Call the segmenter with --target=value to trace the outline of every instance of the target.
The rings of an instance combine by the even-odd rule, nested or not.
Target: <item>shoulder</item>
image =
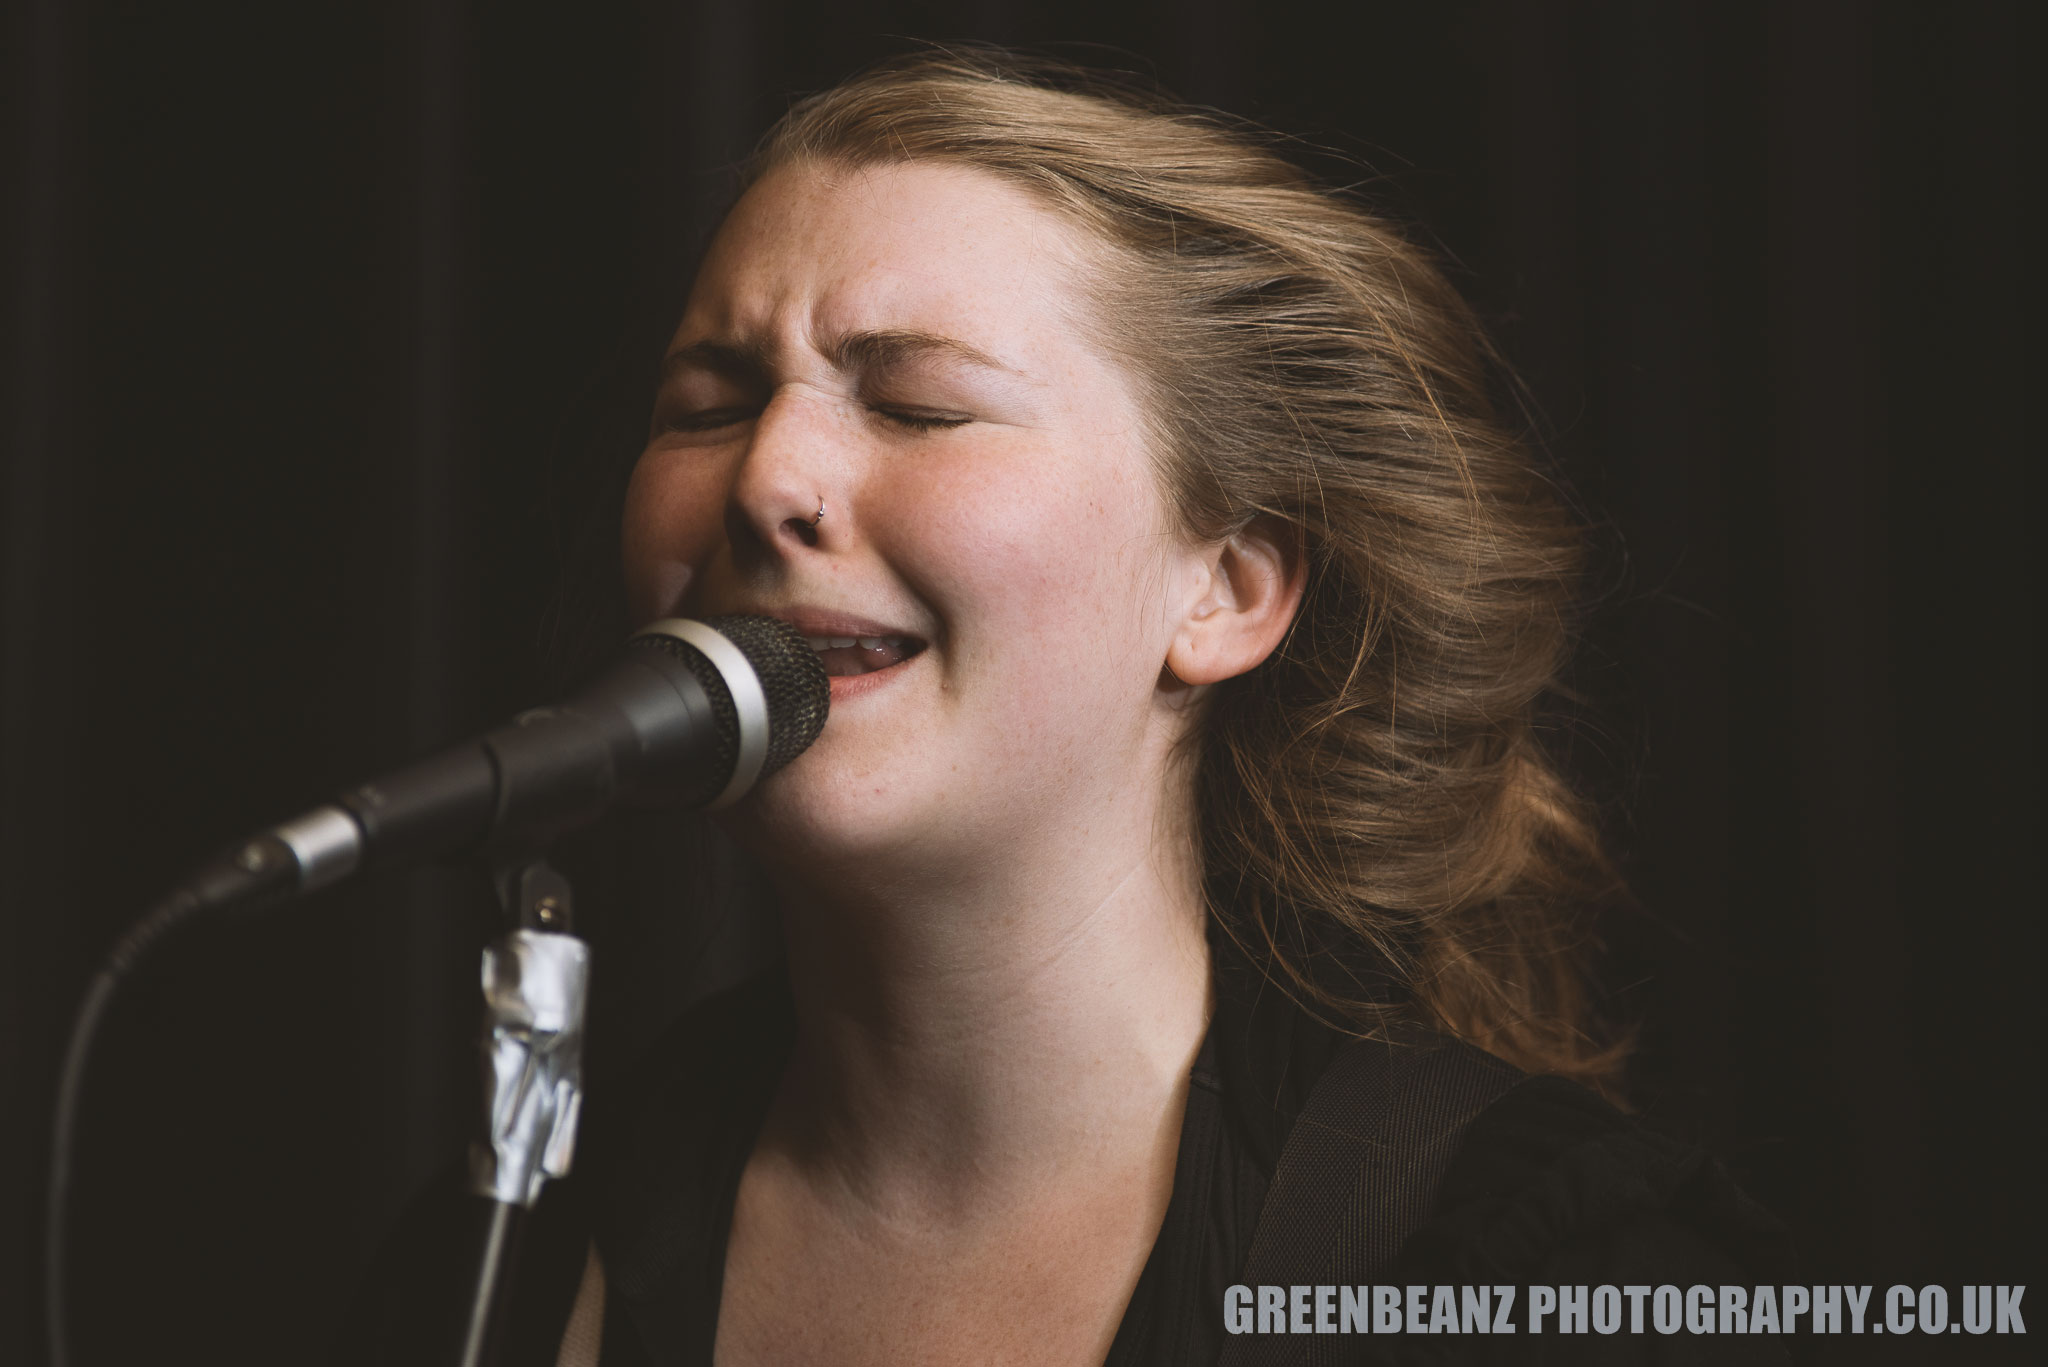
[[[1580,1288],[1737,1287],[1784,1284],[1794,1277],[1788,1237],[1778,1221],[1741,1191],[1722,1165],[1703,1148],[1658,1132],[1623,1114],[1589,1091],[1558,1077],[1525,1078],[1472,1121],[1439,1189],[1433,1210],[1381,1279],[1402,1284],[1483,1286]],[[1623,1332],[1490,1342],[1482,1339],[1411,1344],[1418,1362],[1564,1362],[1606,1365],[1789,1362],[1791,1343],[1780,1339]],[[1525,1304],[1514,1315],[1526,1324]]]
[[[1572,1082],[1541,1076],[1524,1079],[1473,1119],[1439,1189],[1431,1217],[1412,1239],[1402,1261],[1427,1260],[1477,1280],[1576,1283],[1588,1281],[1673,1283],[1768,1280],[1790,1272],[1787,1237],[1779,1222],[1743,1192],[1721,1164],[1703,1147],[1657,1132]],[[1587,1274],[1552,1277],[1537,1272]]]
[[[1655,1131],[1575,1083],[1539,1075],[1520,1082],[1472,1121],[1438,1191],[1431,1215],[1382,1278],[1403,1284],[1516,1287],[1525,1299],[1530,1287],[1586,1288],[1736,1287],[1785,1284],[1795,1276],[1786,1233],[1777,1220],[1747,1196],[1705,1148]],[[1487,1364],[1571,1363],[1573,1367],[1688,1367],[1789,1362],[1797,1341],[1774,1337],[1630,1333],[1621,1333],[1411,1340],[1387,1361]],[[1526,1326],[1528,1307],[1520,1303],[1514,1316]]]
[[[1625,1115],[1588,1089],[1556,1076],[1518,1076],[1498,1059],[1433,1032],[1410,1030],[1408,1042],[1451,1044],[1402,1053],[1352,1041],[1314,1018],[1256,973],[1219,954],[1218,1060],[1246,1150],[1270,1178],[1312,1098],[1322,1095],[1323,1121],[1416,1151],[1409,1169],[1424,1182],[1397,1263],[1433,1273],[1408,1280],[1451,1283],[1664,1283],[1766,1281],[1789,1271],[1788,1240],[1780,1224],[1744,1193],[1710,1152]],[[1426,1157],[1447,1125],[1454,1136],[1449,1162]],[[1385,1076],[1385,1064],[1406,1058],[1412,1065]],[[1410,1053],[1436,1064],[1414,1066]]]

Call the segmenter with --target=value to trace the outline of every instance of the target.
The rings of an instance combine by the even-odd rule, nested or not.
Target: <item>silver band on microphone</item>
[[[747,656],[729,640],[707,624],[691,619],[673,618],[655,622],[641,634],[663,634],[682,641],[704,654],[723,679],[733,703],[738,725],[738,744],[733,772],[727,786],[705,810],[717,810],[735,803],[749,791],[762,772],[768,755],[769,724],[767,695]]]
[[[356,821],[341,807],[330,804],[312,810],[274,828],[270,834],[289,848],[300,869],[299,884],[301,891],[311,891],[338,881],[353,871],[361,858],[362,836]]]

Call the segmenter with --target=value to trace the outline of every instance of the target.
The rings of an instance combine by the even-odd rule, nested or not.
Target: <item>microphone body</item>
[[[671,800],[715,807],[731,803],[817,739],[829,707],[829,684],[815,652],[790,625],[763,616],[659,621],[629,643],[626,657],[561,705],[530,710],[507,725],[347,792],[331,803],[258,835],[205,865],[125,933],[87,988],[60,1068],[45,1200],[45,1300],[51,1361],[61,1367],[67,1357],[65,1226],[75,1124],[91,1045],[121,983],[182,927],[208,912],[274,904],[356,873],[484,850],[535,858],[556,834],[594,819],[615,803]],[[494,1093],[489,1193],[495,1197],[493,1257],[480,1272],[467,1356],[474,1361],[495,1299],[511,1202],[530,1203],[544,1177],[567,1172],[578,1107],[584,952],[571,936],[517,930],[486,955],[486,988],[493,1014],[492,1051],[503,1100]]]
[[[228,861],[255,881],[309,891],[348,876],[489,848],[532,849],[595,819],[617,803],[727,806],[810,744],[825,724],[830,690],[816,654],[793,627],[765,616],[659,621],[631,641],[624,657],[563,703],[527,710],[508,724],[345,792],[336,799],[244,844]]]

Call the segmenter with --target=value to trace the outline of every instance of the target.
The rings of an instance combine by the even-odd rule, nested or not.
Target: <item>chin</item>
[[[898,770],[883,771],[831,762],[831,756],[812,751],[761,783],[754,793],[721,819],[737,842],[777,878],[794,875],[800,881],[842,875],[928,857],[952,835],[957,840],[960,821],[947,819],[944,802],[931,799],[932,784]]]

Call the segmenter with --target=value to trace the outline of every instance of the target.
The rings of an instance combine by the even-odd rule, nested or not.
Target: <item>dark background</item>
[[[0,1054],[4,1069],[0,1359],[30,1361],[47,1108],[61,1035],[85,978],[123,924],[200,854],[394,761],[536,701],[620,625],[605,590],[612,506],[642,423],[652,366],[733,161],[788,101],[917,36],[1059,42],[1369,163],[1373,196],[1438,240],[1526,377],[1609,548],[1579,686],[1592,707],[1571,756],[1603,803],[1644,911],[1609,926],[1616,1008],[1644,1023],[1634,1092],[1658,1122],[1707,1138],[1798,1234],[1812,1282],[2032,1282],[2041,1220],[2038,795],[2032,682],[2035,456],[2021,406],[2017,6],[1780,3],[1320,5],[1222,0],[1058,6],[841,3],[180,5],[30,0],[6,33],[7,475],[0,641]],[[74,1240],[78,1361],[280,1361],[279,1343],[324,1340],[375,1245],[425,1176],[458,1154],[471,1125],[478,906],[462,874],[382,881],[178,946],[110,1022],[84,1115]],[[599,934],[600,1045],[621,1055],[737,952],[730,934],[686,908],[660,823],[585,850]],[[2023,1343],[1863,1341],[1842,1360],[2002,1361]]]

